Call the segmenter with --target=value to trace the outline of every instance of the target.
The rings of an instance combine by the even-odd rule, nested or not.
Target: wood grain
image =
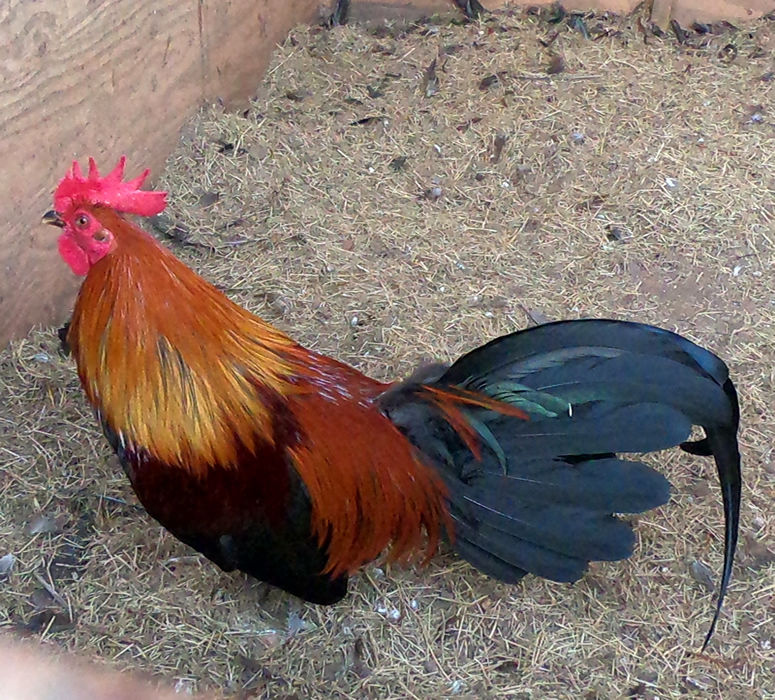
[[[677,20],[682,27],[689,27],[695,22],[701,22],[710,23],[725,20],[731,22],[749,21],[758,18],[775,11],[775,0],[672,0],[671,18]],[[656,0],[655,5],[663,0]]]
[[[457,12],[454,0],[351,0],[350,16],[353,21],[376,21],[384,19],[402,20],[413,20],[436,13]],[[620,14],[629,14],[644,0],[562,0],[562,6],[569,11],[606,10]],[[506,6],[515,7],[522,6],[537,7],[554,5],[558,0],[480,0],[481,4],[488,10],[500,9]]]
[[[79,281],[57,260],[54,230],[40,225],[40,214],[51,206],[51,192],[73,159],[93,155],[107,167],[121,154],[128,154],[130,174],[146,166],[158,171],[177,139],[181,124],[206,100],[222,99],[226,104],[254,93],[275,43],[294,25],[318,17],[317,0],[89,0],[47,1],[7,0],[0,4],[0,163],[0,311],[0,345],[26,332],[32,324],[60,322],[67,316]]]
[[[659,19],[661,24],[669,27],[669,20],[674,17],[682,26],[689,27],[695,21],[704,22],[753,20],[775,11],[775,0],[652,0],[652,19]],[[412,19],[437,12],[442,12],[454,6],[453,0],[351,0],[351,16],[354,20],[371,21],[383,18],[400,19]],[[562,5],[566,11],[606,11],[624,15],[631,14],[644,0],[562,0]],[[555,4],[557,0],[480,0],[481,4],[489,10],[499,9],[507,5],[540,7]]]

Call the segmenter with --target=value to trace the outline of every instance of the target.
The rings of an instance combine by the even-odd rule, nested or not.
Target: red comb
[[[85,178],[78,163],[74,161],[71,169],[59,184],[54,194],[54,208],[59,214],[64,214],[73,207],[83,204],[101,205],[123,212],[144,216],[150,216],[160,213],[166,206],[166,192],[150,191],[143,191],[139,189],[150,172],[147,168],[140,176],[128,181],[122,181],[126,158],[122,155],[117,165],[106,177],[101,177],[99,171],[93,158],[89,158],[89,172]]]

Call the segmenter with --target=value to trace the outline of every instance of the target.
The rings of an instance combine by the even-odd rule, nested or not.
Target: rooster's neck
[[[240,449],[251,447],[257,433],[271,422],[271,397],[287,392],[303,360],[302,352],[288,337],[234,303],[144,232],[113,212],[101,222],[114,233],[118,248],[92,267],[78,295],[68,338],[86,394],[108,425],[128,443],[151,452],[167,462],[195,471],[211,464],[230,465]]]

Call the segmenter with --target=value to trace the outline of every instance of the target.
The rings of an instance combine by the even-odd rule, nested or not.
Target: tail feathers
[[[495,372],[469,376],[463,385],[467,390],[484,393],[523,410],[552,417],[557,414],[560,403],[573,408],[592,402],[606,402],[616,404],[637,402],[668,405],[683,413],[696,425],[726,424],[732,420],[731,408],[714,379],[698,372],[696,367],[669,358],[607,348],[589,347],[556,350],[536,358],[518,359]],[[439,382],[447,382],[458,373],[454,364]]]
[[[482,462],[483,470],[466,485],[475,497],[487,499],[489,507],[508,513],[511,506],[518,502],[544,507],[558,506],[583,508],[604,513],[640,513],[662,505],[670,498],[670,484],[661,474],[642,463],[605,456],[576,463],[561,459],[526,459],[519,467],[504,474],[485,471],[487,462]]]
[[[470,554],[474,555],[473,563],[482,572],[507,581],[516,581],[527,572],[558,582],[573,582],[582,577],[588,566],[587,560],[560,553],[525,540],[510,537],[501,531],[486,524],[473,524],[460,517],[456,517],[453,508],[456,538],[454,547],[458,554],[467,559]]]
[[[470,377],[485,374],[494,375],[519,363],[530,374],[532,363],[545,364],[554,353],[568,353],[567,357],[589,348],[615,349],[621,352],[663,357],[684,364],[721,385],[728,379],[728,370],[725,364],[712,353],[671,331],[643,324],[603,319],[584,319],[555,322],[533,327],[498,338],[470,352],[458,359],[446,373],[445,378],[449,383],[465,385]],[[562,355],[557,361],[563,362]]]
[[[633,534],[614,514],[642,512],[668,501],[669,482],[643,464],[616,459],[616,453],[646,453],[680,445],[687,452],[715,457],[724,503],[725,525],[725,560],[718,605],[708,640],[713,631],[730,577],[736,547],[741,491],[740,460],[737,444],[739,411],[736,393],[725,364],[712,353],[669,331],[640,324],[605,320],[584,320],[547,324],[502,337],[465,355],[448,368],[433,366],[433,372],[392,388],[385,394],[381,407],[420,452],[438,468],[449,488],[449,509],[455,524],[455,548],[481,570],[504,580],[517,580],[528,571],[557,581],[576,581],[591,560],[625,558],[632,552]],[[510,409],[501,411],[489,402],[455,401],[455,391],[496,399]],[[702,426],[707,436],[700,441],[686,442],[693,426]]]
[[[706,648],[712,636],[719,618],[731,576],[738,537],[741,496],[741,481],[740,458],[737,441],[737,423],[733,431],[728,428],[724,429],[708,430],[707,439],[713,453],[721,486],[725,519],[724,542],[724,558],[723,569],[716,609],[702,648]],[[735,397],[735,407],[737,408],[736,394],[733,385],[728,381],[728,385]]]
[[[437,384],[448,384],[483,393],[522,409],[534,416],[543,415],[550,417],[557,415],[558,399],[574,409],[589,402],[606,402],[612,405],[635,403],[655,403],[670,406],[684,414],[692,424],[706,426],[731,424],[737,421],[736,403],[719,390],[729,379],[727,366],[712,353],[669,331],[641,324],[602,320],[562,321],[532,328],[499,338],[461,357],[437,380]]]
[[[498,557],[486,549],[474,543],[470,535],[464,530],[468,526],[464,523],[457,526],[454,550],[464,559],[481,572],[506,583],[516,583],[530,572]]]
[[[732,462],[737,462],[738,480],[739,478],[739,464],[740,458],[737,449],[737,440],[736,436],[739,425],[740,414],[738,398],[736,388],[728,377],[722,384],[722,389],[727,398],[731,411],[731,418],[728,422],[727,427],[727,432],[732,434],[728,436],[727,443],[731,440],[735,455],[731,455]],[[714,456],[714,449],[708,436],[707,437],[694,441],[680,443],[681,449],[686,452],[698,456]],[[715,446],[719,448],[720,444]],[[724,448],[725,452],[729,450]]]
[[[515,570],[511,576],[520,576],[527,571],[555,581],[575,581],[582,575],[590,561],[611,561],[630,557],[634,543],[634,536],[629,525],[613,516],[612,513],[638,513],[663,504],[669,499],[670,485],[663,476],[643,464],[604,457],[575,464],[561,460],[528,460],[508,474],[480,473],[465,484],[450,481],[450,511],[455,523],[455,547],[463,557],[474,546],[496,558],[499,571],[508,566]]]
[[[456,502],[456,511],[470,515],[470,522],[476,523],[478,537],[482,541],[496,537],[500,544],[509,544],[505,551],[510,551],[512,542],[517,551],[524,545],[536,545],[557,554],[587,561],[612,561],[630,557],[634,540],[629,526],[611,515],[590,510],[583,507],[559,506],[542,506],[516,501],[505,505],[501,499],[500,510],[476,493],[467,495]],[[537,566],[534,560],[530,568]],[[521,568],[525,568],[526,564],[520,563]]]
[[[542,416],[534,416],[528,421],[509,420],[496,415],[476,415],[475,420],[484,421],[511,462],[520,461],[524,458],[566,456],[622,452],[631,453],[645,453],[673,447],[683,441],[690,435],[692,422],[686,415],[669,405],[654,403],[637,403],[619,404],[603,401],[596,401],[570,407],[565,415],[547,419]],[[489,441],[482,441],[485,448]]]

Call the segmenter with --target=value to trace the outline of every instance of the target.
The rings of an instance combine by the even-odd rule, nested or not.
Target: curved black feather
[[[582,558],[564,554],[531,542],[511,537],[485,524],[473,524],[464,518],[459,517],[452,507],[451,512],[455,525],[455,550],[465,558],[472,549],[480,555],[479,564],[474,563],[482,572],[508,582],[518,580],[526,571],[557,582],[566,583],[573,582],[581,578],[587,569],[588,561]],[[497,573],[504,565],[508,568],[506,577]],[[484,557],[483,553],[487,553],[490,557]]]
[[[642,354],[659,356],[692,365],[703,375],[711,378],[721,385],[728,379],[728,370],[725,364],[714,354],[671,331],[644,324],[606,319],[580,319],[582,320],[559,321],[528,328],[493,340],[459,358],[444,375],[447,382],[454,384],[464,384],[468,377],[480,374],[482,369],[487,373],[495,373],[502,368],[535,356],[544,356],[553,351],[587,347],[604,347]]]
[[[559,581],[573,581],[582,576],[590,560],[625,558],[631,554],[634,537],[629,526],[615,517],[616,513],[638,513],[663,504],[669,499],[669,484],[663,476],[641,463],[618,459],[614,453],[650,452],[680,445],[685,451],[715,457],[724,502],[725,524],[725,558],[718,603],[705,645],[713,633],[729,582],[736,547],[741,491],[740,460],[737,444],[739,410],[736,393],[725,364],[715,355],[670,331],[642,324],[605,320],[562,321],[530,328],[495,340],[461,357],[448,369],[395,386],[383,396],[382,409],[441,472],[448,487],[456,550],[481,570],[504,581],[516,581],[528,572]],[[459,407],[479,438],[480,458],[474,455],[423,390],[422,381],[437,388],[461,389],[486,395],[523,410],[531,419],[526,421],[470,405]],[[705,428],[705,439],[686,442],[694,425]]]
[[[529,572],[499,558],[489,551],[466,538],[466,531],[458,525],[456,532],[455,551],[481,572],[506,583],[515,584]],[[587,562],[580,562],[582,574]]]
[[[520,461],[519,474],[490,473],[483,467],[468,483],[474,489],[494,494],[495,503],[502,498],[512,498],[517,494],[533,503],[545,505],[582,506],[602,512],[617,513],[641,513],[667,503],[670,496],[670,484],[662,475],[643,463],[609,457],[600,457],[574,463],[562,458],[539,458]]]

